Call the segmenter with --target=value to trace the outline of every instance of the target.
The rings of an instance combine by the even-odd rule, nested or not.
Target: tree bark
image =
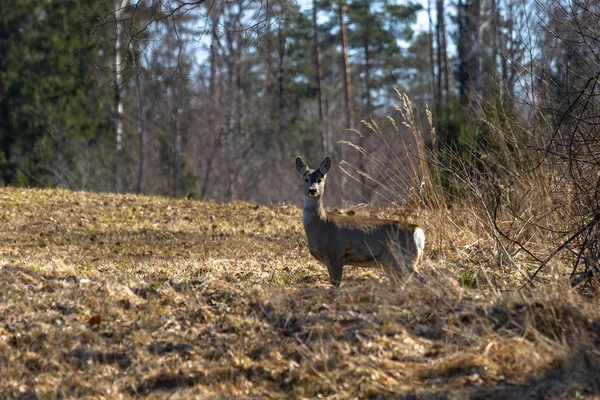
[[[354,114],[352,104],[352,86],[348,58],[348,39],[347,28],[344,17],[346,10],[346,6],[344,5],[339,8],[340,25],[342,44],[342,55],[344,86],[344,104],[346,123],[346,129],[354,129]]]
[[[0,162],[5,162],[6,164],[0,171],[0,183],[11,184],[14,178],[12,167],[12,148],[14,144],[15,138],[14,130],[12,126],[10,103],[4,91],[0,96]],[[10,35],[7,23],[4,19],[0,18],[0,73],[5,73],[9,68],[6,61],[6,55],[8,51],[5,44]]]
[[[473,50],[473,63],[474,61],[473,71],[474,75],[473,80],[475,88],[475,95],[473,101],[473,108],[476,121],[481,120],[482,112],[483,92],[482,77],[483,73],[482,68],[483,64],[482,59],[482,34],[481,30],[482,26],[481,21],[481,0],[473,0],[473,35],[475,35],[473,42],[475,46]]]
[[[173,198],[177,198],[179,177],[180,173],[180,116],[179,118],[180,110],[180,92],[179,87],[180,83],[179,81],[180,77],[177,77],[172,88],[173,104],[173,108],[172,112],[173,118],[173,164],[172,171],[173,175],[172,196]]]
[[[278,96],[279,118],[278,137],[279,148],[283,149],[283,136],[286,128],[285,115],[285,104],[284,81],[284,72],[285,74],[284,66],[286,50],[285,26],[285,22],[282,22],[278,29],[278,44],[279,48],[278,69]]]
[[[342,46],[342,66],[344,82],[344,96],[345,126],[348,131],[354,129],[354,116],[352,90],[352,85],[351,76],[348,58],[348,37],[347,28],[344,17],[347,9],[346,5],[340,4],[339,11],[340,27]],[[340,184],[340,195],[344,196],[345,194],[347,183],[345,174],[342,174]],[[344,147],[343,145],[339,147],[339,155],[340,161],[344,160]]]
[[[507,43],[510,33],[510,28],[512,23],[509,19],[507,26],[509,34],[504,34],[501,32],[499,32],[499,40],[500,66],[500,81],[501,97],[504,103],[508,103],[509,97],[507,88],[508,74],[508,64]]]
[[[480,0],[459,0],[458,7],[459,35],[459,43],[458,47],[459,61],[458,76],[460,100],[463,105],[468,106],[473,113],[476,120],[480,118],[481,113],[482,91],[483,88],[481,78],[481,36],[480,32],[481,24],[481,4]]]
[[[241,151],[242,139],[246,139],[242,136],[247,134],[242,130],[245,125],[245,111],[243,102],[244,96],[242,71],[241,52],[238,46],[235,61],[235,89],[234,96],[231,103],[236,105],[235,110],[235,115],[233,116],[234,130],[235,135],[232,137],[230,145],[230,154],[235,153],[238,158],[237,160],[229,164],[230,169],[229,174],[229,180],[225,197],[225,202],[231,202],[235,199],[238,177],[242,170],[243,165],[251,146],[255,144],[250,141],[244,141],[247,151]]]
[[[365,102],[364,119],[368,120],[371,115],[373,108],[371,92],[371,78],[370,74],[371,66],[370,61],[371,57],[370,48],[370,30],[368,26],[365,26],[363,38],[363,48],[365,60],[364,69],[365,74],[364,81],[365,86],[364,95]],[[365,13],[369,14],[369,0],[364,0]]]
[[[120,20],[128,0],[114,0],[115,28],[114,55],[114,76],[113,80],[114,86],[114,139],[115,143],[114,166],[114,189],[117,193],[121,191],[120,166],[122,153],[123,129],[122,118],[123,120],[122,87],[122,70],[121,45],[123,33],[123,27]]]
[[[441,29],[443,22],[440,21],[442,15],[443,17],[443,0],[436,0],[436,17],[437,21],[436,26],[436,32],[437,54],[436,60],[437,62],[437,85],[438,90],[436,94],[437,96],[437,107],[440,111],[442,106],[443,92],[442,82],[443,68],[443,61],[441,53],[442,49]],[[441,111],[437,113],[441,115]]]
[[[327,131],[325,119],[324,104],[321,80],[322,74],[320,64],[319,28],[318,30],[317,13],[316,0],[313,0],[312,16],[313,28],[313,44],[314,56],[315,78],[316,87],[317,91],[318,109],[320,124],[320,137],[322,145],[322,154],[324,158],[329,150],[328,148]]]
[[[445,9],[444,0],[436,0],[437,28],[436,30],[437,42],[438,84],[438,105],[439,113],[438,118],[443,124],[445,130],[448,125],[449,100],[449,69],[447,53],[447,47],[445,23]]]
[[[432,16],[432,0],[428,0],[428,5],[427,9],[429,26],[428,25],[429,38],[428,42],[429,46],[430,70],[430,82],[431,102],[434,121],[437,121],[437,108],[436,103],[438,99],[437,93],[439,89],[436,83],[436,71],[435,73],[436,59],[434,45],[433,21]]]
[[[278,98],[275,93],[277,85],[278,73],[274,64],[274,36],[271,27],[271,12],[267,9],[265,38],[267,73],[267,82],[266,86],[267,98],[270,104],[269,111],[269,118],[266,125],[267,136],[263,139],[261,145],[264,146],[267,151],[271,151],[275,145],[275,134],[276,130],[275,125],[278,115],[278,110],[277,106]]]
[[[371,92],[371,73],[370,32],[370,28],[368,24],[364,27],[363,42],[363,48],[365,60],[364,69],[364,96],[365,106],[363,119],[368,121],[370,118],[373,111],[373,108]],[[363,198],[368,202],[369,193],[365,175],[360,173],[360,179]],[[359,156],[358,168],[363,172],[366,173],[366,164],[365,155],[360,151]],[[370,15],[369,0],[363,0],[363,4],[365,15]],[[359,146],[364,149],[366,144],[363,134],[359,139]]]
[[[505,6],[507,10],[507,31],[500,40],[501,66],[501,79],[502,83],[501,86],[503,94],[503,100],[507,103],[512,102],[513,96],[513,81],[510,77],[510,72],[511,68],[509,65],[509,59],[513,65],[516,64],[514,58],[513,32],[514,18],[514,14],[513,1],[509,0]],[[510,42],[511,51],[509,51],[508,46]]]
[[[143,181],[145,165],[144,151],[145,143],[143,120],[144,108],[144,104],[142,95],[141,76],[141,67],[139,63],[139,56],[140,50],[137,44],[134,49],[135,63],[135,82],[137,106],[136,119],[136,127],[139,140],[139,161],[136,193],[140,195],[143,191]]]
[[[499,45],[499,17],[498,0],[491,0],[490,3],[491,20],[492,42],[492,63],[493,71],[496,72],[498,71]]]
[[[447,37],[445,23],[445,7],[442,0],[441,0],[441,13],[439,17],[441,25],[441,42],[442,50],[441,54],[443,62],[443,84],[445,107],[446,111],[445,115],[446,119],[446,127],[449,123],[450,95],[449,84],[449,80],[450,70],[447,53]]]
[[[203,180],[200,192],[200,196],[203,200],[207,199],[209,186],[213,165],[220,142],[220,136],[217,130],[217,123],[215,114],[218,109],[219,104],[218,75],[218,45],[219,35],[218,31],[219,15],[211,17],[212,29],[212,40],[210,58],[210,81],[209,85],[210,99],[210,105],[211,109],[208,113],[208,135],[214,135],[213,139],[212,148],[208,155],[205,168]],[[215,3],[215,10],[217,6]]]
[[[458,0],[457,9],[458,33],[458,57],[457,80],[459,91],[459,102],[464,105],[467,101],[467,84],[468,74],[467,70],[468,62],[468,56],[466,47],[466,43],[468,42],[467,34],[468,30],[466,26],[468,21],[465,3],[466,0]]]

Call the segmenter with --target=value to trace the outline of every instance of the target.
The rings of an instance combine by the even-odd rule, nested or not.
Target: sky
[[[413,27],[413,28],[416,32],[427,31],[428,29],[428,24],[429,24],[427,12],[427,1],[425,0],[419,0],[418,2],[422,5],[423,9],[418,13],[417,22]],[[398,2],[401,3],[403,2]]]
[[[417,3],[420,3],[423,9],[423,10],[418,13],[417,22],[413,25],[413,29],[417,32],[426,31],[428,28],[427,3],[427,0],[413,0]],[[301,7],[302,10],[306,10],[312,8],[312,0],[297,0],[297,4]],[[409,1],[403,0],[390,0],[390,3],[404,4],[409,3]]]
[[[411,2],[416,2],[421,4],[423,9],[417,13],[417,22],[412,27],[416,34],[417,33],[428,30],[429,24],[427,12],[427,0],[388,0],[391,2],[389,3],[404,4]],[[196,54],[196,58],[199,64],[197,65],[204,65],[206,62],[209,55],[207,49],[210,44],[210,40],[208,30],[204,29],[204,33],[198,41],[198,45],[202,42],[203,46],[197,46]],[[296,0],[302,11],[306,11],[312,9],[312,0]],[[403,47],[408,44],[404,43],[400,43]]]

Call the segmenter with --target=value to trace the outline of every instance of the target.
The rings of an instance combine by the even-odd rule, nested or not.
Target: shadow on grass
[[[219,368],[205,373],[197,374],[173,374],[161,372],[151,377],[144,379],[136,386],[129,391],[129,395],[146,395],[156,392],[171,392],[200,385],[212,385],[239,380],[241,377],[249,381],[266,383],[279,393],[289,392],[293,387],[296,382],[294,379],[281,379],[272,375],[269,371],[260,366],[251,366],[253,367]],[[223,393],[226,397],[228,393]]]
[[[480,400],[495,399],[503,400],[518,399],[543,399],[566,398],[596,398],[600,393],[600,360],[592,357],[586,348],[582,347],[570,358],[563,361],[561,365],[547,370],[537,378],[528,379],[523,384],[513,384],[506,382],[500,382],[493,384],[486,384],[460,391],[461,397]]]
[[[176,390],[194,386],[206,382],[206,378],[202,376],[189,376],[173,374],[161,373],[150,378],[145,379],[136,387],[131,389],[129,394],[133,396],[138,395],[147,395],[153,392],[164,391],[174,391]]]
[[[91,361],[102,364],[118,364],[122,369],[126,369],[132,364],[134,355],[124,352],[112,352],[90,351],[79,348],[72,351],[64,353],[64,357],[67,361],[72,360],[77,360],[81,362],[79,366],[84,366],[87,361]],[[72,362],[70,364],[78,364]]]

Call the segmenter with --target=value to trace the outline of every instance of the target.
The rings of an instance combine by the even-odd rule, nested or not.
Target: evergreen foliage
[[[0,126],[0,179],[6,184],[22,186],[48,186],[60,184],[74,184],[73,180],[78,180],[75,163],[78,157],[79,145],[105,140],[110,124],[110,114],[103,100],[102,82],[98,74],[98,56],[102,48],[102,40],[90,36],[93,27],[107,11],[86,1],[75,0],[38,2],[25,0],[17,2],[3,2],[0,6],[0,107],[1,111]]]

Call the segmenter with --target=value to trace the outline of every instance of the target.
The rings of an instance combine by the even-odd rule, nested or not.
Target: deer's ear
[[[332,161],[330,157],[326,157],[321,164],[319,168],[319,170],[324,176],[330,170]]]
[[[308,173],[309,169],[308,165],[299,155],[296,159],[296,168],[300,174],[305,175]]]

